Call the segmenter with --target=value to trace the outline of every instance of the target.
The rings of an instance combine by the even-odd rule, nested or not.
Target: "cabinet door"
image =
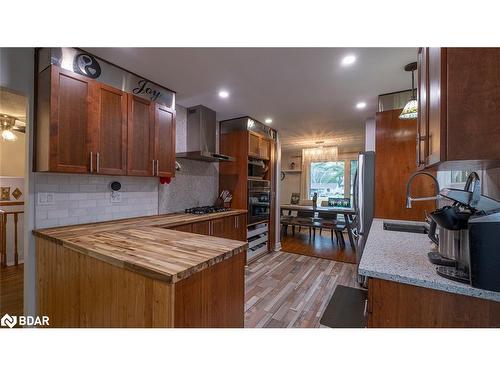
[[[416,151],[416,164],[419,168],[425,165],[427,154],[427,144],[428,140],[427,136],[428,118],[428,104],[427,100],[428,80],[428,62],[427,58],[428,52],[428,48],[420,48],[417,58],[418,68],[418,81],[417,85],[418,107]]]
[[[270,158],[270,144],[269,140],[261,138],[259,141],[259,150],[260,156],[262,159],[269,160]]]
[[[248,152],[250,156],[260,157],[260,138],[257,136],[251,133],[249,133],[249,141],[248,146],[249,144],[249,148]]]
[[[227,237],[227,226],[225,218],[221,218],[217,219],[214,219],[210,221],[211,229],[210,234],[211,236],[228,238]]]
[[[192,233],[200,234],[205,235],[210,235],[210,222],[208,221],[204,221],[202,222],[197,222],[192,224]]]
[[[192,224],[187,224],[178,226],[174,227],[169,229],[171,229],[183,232],[189,232],[189,233],[193,232]]]
[[[155,103],[155,149],[156,171],[156,175],[162,177],[173,177],[175,170],[175,112],[167,107]]]
[[[115,175],[126,175],[127,157],[127,94],[117,89],[101,84],[96,84],[93,97],[95,102],[95,112],[96,118],[94,122],[95,126],[94,133],[95,140],[93,150],[96,156],[95,165],[95,172],[102,174]]]
[[[93,81],[77,74],[52,66],[51,77],[51,105],[50,128],[50,171],[57,172],[63,172],[86,173],[90,172],[90,157],[91,137],[89,124],[91,93]]]
[[[443,105],[447,99],[443,94],[446,92],[445,87],[446,82],[441,79],[445,76],[445,60],[444,49],[435,47],[432,47],[428,49],[428,88],[427,92],[428,114],[427,154],[426,165],[430,166],[443,161],[441,156],[444,151],[441,147],[441,130],[446,128],[446,115],[443,111]]]
[[[447,78],[447,160],[500,160],[500,48],[446,48]],[[484,163],[478,168],[485,169]]]
[[[155,130],[154,121],[154,104],[151,102],[133,95],[128,95],[128,139],[127,143],[128,147],[127,160],[127,174],[138,176],[153,176],[154,142],[154,134]]]

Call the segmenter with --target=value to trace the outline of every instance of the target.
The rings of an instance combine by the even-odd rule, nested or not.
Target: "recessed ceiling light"
[[[225,98],[229,97],[229,92],[225,90],[220,90],[218,94],[220,96],[218,97]]]
[[[269,124],[273,122],[272,118],[266,118],[265,121],[266,124]]]
[[[356,108],[361,109],[365,108],[366,107],[366,103],[364,102],[360,102],[356,104]]]
[[[356,60],[356,56],[352,55],[346,55],[342,60],[342,65],[346,66],[349,65],[353,64]]]

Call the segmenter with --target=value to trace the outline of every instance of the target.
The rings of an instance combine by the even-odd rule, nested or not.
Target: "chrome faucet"
[[[420,171],[412,174],[408,180],[406,187],[406,208],[412,208],[412,201],[421,201],[436,200],[440,198],[439,195],[440,188],[439,187],[439,183],[435,176],[428,172]],[[435,183],[436,194],[435,196],[427,197],[423,197],[415,198],[411,197],[410,192],[411,185],[413,180],[417,175],[426,175],[433,179]]]

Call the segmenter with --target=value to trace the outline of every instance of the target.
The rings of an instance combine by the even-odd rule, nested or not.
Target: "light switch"
[[[43,192],[45,193],[38,193],[37,196],[37,204],[40,205],[54,205],[54,193],[47,193]]]

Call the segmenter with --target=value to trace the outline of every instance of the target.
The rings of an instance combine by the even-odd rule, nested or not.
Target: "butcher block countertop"
[[[232,216],[246,213],[246,210],[231,210],[224,212],[202,215],[187,214],[183,213],[151,216],[88,224],[35,230],[34,234],[40,238],[55,242],[67,248],[101,260],[119,267],[131,270],[149,277],[170,283],[175,283],[211,266],[246,250],[247,246],[246,242],[184,232],[168,229],[181,225],[210,220],[228,216]]]

